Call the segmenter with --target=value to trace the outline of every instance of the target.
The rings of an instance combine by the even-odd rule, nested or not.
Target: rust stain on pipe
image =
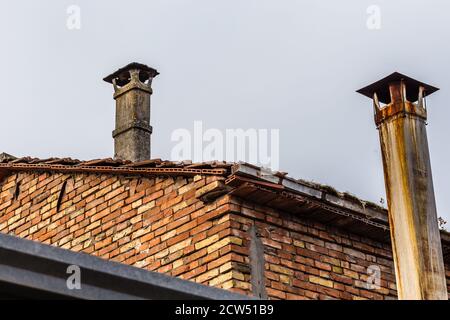
[[[416,82],[418,102],[414,103],[407,100],[407,96],[411,96],[411,88],[406,89],[406,82],[400,79],[383,84],[388,87],[390,95],[390,102],[384,106],[380,106],[377,97],[377,91],[373,92],[375,119],[379,132],[382,153],[386,192],[388,200],[390,229],[392,242],[398,293],[399,299],[448,299],[440,236],[438,225],[429,151],[426,130],[427,111],[424,106],[423,96],[425,85]]]

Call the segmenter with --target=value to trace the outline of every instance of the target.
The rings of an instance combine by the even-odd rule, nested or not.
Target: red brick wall
[[[230,196],[223,196],[211,203],[205,204],[197,197],[217,183],[222,177],[197,176],[192,178],[146,178],[85,174],[20,173],[7,176],[0,184],[0,232],[7,233],[76,251],[81,251],[104,258],[210,285],[248,294],[256,292],[251,283],[252,275],[258,269],[254,264],[260,264],[265,285],[261,287],[271,299],[374,299],[395,298],[396,293],[392,259],[389,244],[377,242],[302,218],[249,203]],[[367,288],[368,266],[379,266],[381,273],[380,289],[372,290]],[[252,242],[260,241],[265,256],[251,255]],[[255,228],[258,240],[250,232],[251,226]]]
[[[0,232],[7,233],[76,251],[81,251],[97,256],[207,284],[220,285],[226,288],[231,288],[232,272],[230,243],[239,243],[239,239],[230,236],[229,207],[223,200],[206,206],[196,198],[196,192],[219,178],[215,177],[174,178],[164,178],[143,179],[103,175],[90,175],[82,174],[72,175],[44,173],[40,174],[21,174],[8,176],[0,185]]]
[[[251,241],[247,231],[254,223],[257,227],[260,238],[264,246],[266,289],[269,297],[277,299],[391,299],[396,297],[395,278],[391,250],[388,244],[381,243],[298,217],[235,199],[231,209],[235,212],[230,217],[234,221],[232,234],[244,239],[244,248],[240,249],[243,257],[248,255]],[[366,269],[371,266],[379,266],[381,273],[380,289],[369,290],[367,279],[370,275]],[[246,275],[245,280],[249,281],[250,277]]]

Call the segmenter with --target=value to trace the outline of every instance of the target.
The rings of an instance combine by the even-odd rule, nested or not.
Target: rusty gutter
[[[233,185],[237,183],[239,184],[244,183],[248,183],[269,188],[273,190],[274,189],[280,190],[280,191],[285,189],[284,186],[277,184],[264,181],[260,181],[246,177],[238,176],[240,175],[233,174],[225,180],[225,184],[229,185]]]
[[[362,219],[370,224],[375,224],[385,230],[388,230],[388,223],[387,210],[373,208],[365,205],[365,202],[361,200],[357,202],[346,199],[306,184],[292,178],[280,176],[278,173],[273,173],[245,163],[240,163],[233,166],[232,171],[233,175],[238,176],[243,176],[247,178],[248,182],[252,182],[256,184],[274,188],[280,190],[288,191],[305,196],[312,202],[316,203],[330,211],[355,218],[360,220]],[[238,179],[244,179],[241,177]]]

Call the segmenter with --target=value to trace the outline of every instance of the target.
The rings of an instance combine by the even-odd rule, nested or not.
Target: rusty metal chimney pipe
[[[375,116],[375,122],[379,131],[382,154],[386,192],[388,200],[389,219],[398,294],[399,299],[414,300],[447,300],[448,298],[440,235],[438,225],[426,128],[427,111],[424,106],[424,92],[430,93],[439,89],[427,85],[397,73],[358,91],[364,95],[373,97]],[[379,102],[387,104],[382,106]]]

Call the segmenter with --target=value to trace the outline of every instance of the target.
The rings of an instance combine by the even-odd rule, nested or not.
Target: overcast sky
[[[71,0],[17,0],[3,3],[0,13],[1,50],[0,55],[1,124],[0,129],[0,150],[17,156],[54,157],[68,156],[84,160],[113,156],[114,103],[111,86],[100,79],[131,61],[138,61],[156,68],[161,74],[153,81],[152,112],[152,156],[169,160],[174,143],[170,133],[179,128],[193,129],[194,121],[201,120],[205,128],[280,129],[280,168],[291,176],[331,185],[338,189],[378,203],[385,195],[378,133],[373,122],[371,101],[354,91],[397,70],[442,89],[428,98],[429,116],[428,134],[439,215],[450,221],[450,153],[449,149],[450,51],[449,4],[443,0],[350,1],[236,0],[166,0],[152,1]],[[76,4],[81,10],[81,29],[69,30],[67,8]],[[376,4],[381,11],[380,29],[369,29],[367,8]]]

